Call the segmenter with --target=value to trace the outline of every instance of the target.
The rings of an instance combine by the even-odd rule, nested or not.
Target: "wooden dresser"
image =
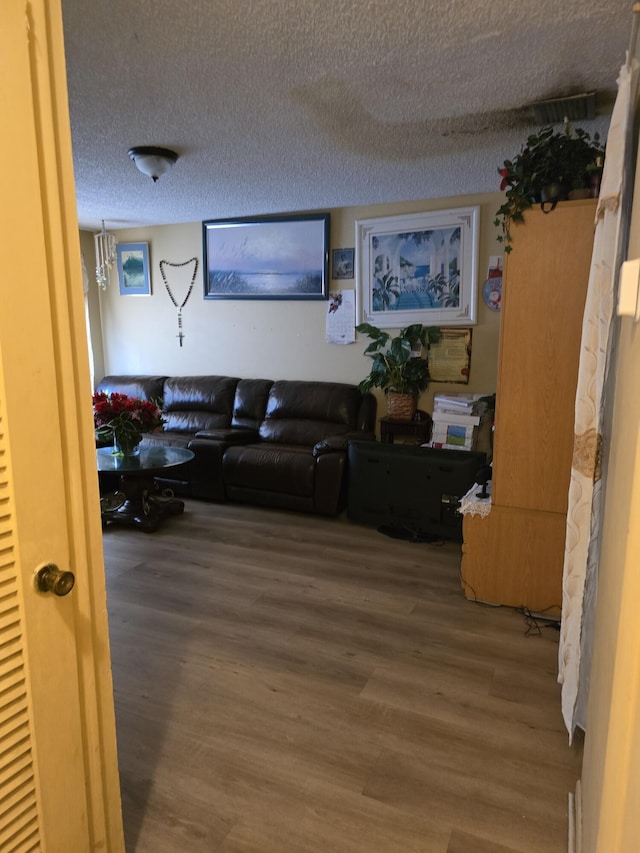
[[[583,312],[590,269],[596,200],[561,203],[546,215],[538,207],[525,213],[525,223],[513,227],[513,251],[505,257],[493,462],[492,507],[489,516],[464,515],[461,583],[467,598],[542,611],[550,609],[554,616],[560,611],[567,503],[573,445],[574,408]]]

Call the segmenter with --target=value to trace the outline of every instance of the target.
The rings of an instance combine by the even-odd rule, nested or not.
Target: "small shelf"
[[[380,429],[381,441],[384,443],[394,443],[396,436],[401,437],[409,437],[414,439],[416,444],[424,444],[428,442],[431,436],[432,424],[431,416],[425,412],[420,412],[420,420],[400,420],[389,418],[380,418]]]

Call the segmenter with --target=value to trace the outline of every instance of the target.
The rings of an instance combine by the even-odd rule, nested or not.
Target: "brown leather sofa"
[[[342,511],[346,502],[348,443],[350,439],[374,440],[376,401],[372,394],[362,395],[355,386],[341,383],[310,381],[247,379],[223,376],[107,376],[98,384],[97,391],[116,392],[162,401],[165,431],[145,436],[145,442],[186,447],[195,452],[195,458],[185,465],[172,469],[172,479],[159,479],[160,484],[179,494],[216,501],[230,500],[334,516]]]

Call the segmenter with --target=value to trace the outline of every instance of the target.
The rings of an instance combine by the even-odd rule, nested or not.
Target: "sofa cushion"
[[[279,443],[312,446],[330,436],[352,431],[355,427],[362,396],[356,387],[340,383],[283,380],[275,382],[270,390],[265,418],[260,426],[260,437],[263,441]]]
[[[315,460],[309,448],[271,444],[237,445],[226,448],[223,459],[223,476],[226,487],[249,489],[263,491],[282,492],[299,496],[312,497],[314,493]]]
[[[242,428],[248,428],[257,430],[265,415],[269,393],[273,384],[273,380],[257,379],[240,379],[236,387],[231,427]]]
[[[231,422],[235,392],[239,380],[233,377],[211,376],[188,376],[167,378],[164,387],[164,401],[163,414],[166,432],[190,433],[220,428],[229,427]]]
[[[156,375],[109,375],[104,377],[98,385],[96,391],[109,394],[114,392],[145,400],[151,400],[162,403],[164,383],[167,377]]]

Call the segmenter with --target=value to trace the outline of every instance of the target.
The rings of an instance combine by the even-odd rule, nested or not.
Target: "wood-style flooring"
[[[568,796],[580,775],[581,745],[570,746],[561,720],[557,671],[557,629],[543,626],[540,635],[527,637],[524,617],[511,609],[489,607],[466,601],[459,586],[460,545],[419,544],[395,540],[349,521],[242,506],[187,501],[185,513],[152,534],[120,528],[106,530],[104,544],[124,823],[128,853],[517,853],[567,853]]]

